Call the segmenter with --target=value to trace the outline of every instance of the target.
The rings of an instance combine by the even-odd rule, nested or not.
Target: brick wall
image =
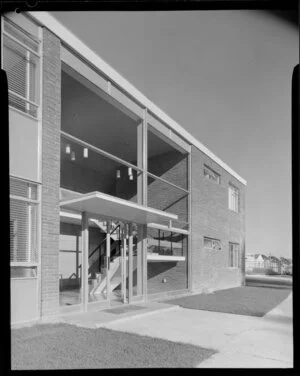
[[[43,32],[43,91],[42,95],[43,101],[42,126],[42,235],[41,264],[41,309],[42,317],[53,314],[57,311],[59,304],[59,269],[58,265],[59,259],[59,200],[60,178],[60,127],[61,105],[61,73],[60,50],[60,41],[44,27]]]
[[[192,216],[191,256],[192,268],[191,278],[193,291],[206,291],[227,288],[244,284],[245,233],[245,188],[241,183],[203,153],[194,147],[192,147]],[[240,189],[240,211],[239,214],[228,209],[228,187],[229,181]],[[242,265],[242,269],[229,268],[229,242],[240,243]],[[222,250],[211,250],[203,248],[203,237],[205,236],[221,240]],[[204,177],[203,170],[204,163],[221,175],[221,185]]]

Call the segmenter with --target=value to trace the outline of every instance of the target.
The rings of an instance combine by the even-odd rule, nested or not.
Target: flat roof
[[[148,207],[143,206],[139,204],[115,197],[96,191],[90,193],[84,194],[80,197],[61,201],[60,205],[62,208],[74,210],[81,212],[87,212],[92,215],[100,215],[114,219],[123,220],[126,222],[135,222],[139,224],[145,224],[154,222],[159,223],[165,220],[178,220],[178,215]]]
[[[189,143],[193,145],[205,154],[244,185],[247,185],[247,182],[218,157],[207,148],[168,115],[153,103],[113,68],[68,29],[64,26],[53,16],[49,12],[37,11],[26,12],[38,23],[46,27],[61,40],[107,76],[118,85],[126,92],[154,114]]]

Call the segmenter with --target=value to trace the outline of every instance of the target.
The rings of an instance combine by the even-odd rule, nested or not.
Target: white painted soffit
[[[126,222],[135,222],[141,224],[145,224],[154,222],[159,223],[166,220],[177,220],[178,216],[174,214],[148,207],[143,206],[129,201],[98,192],[91,192],[76,198],[61,201],[60,206],[61,208],[73,210],[81,212],[86,212],[91,215],[97,215],[125,221]]]
[[[27,12],[33,19],[41,25],[45,26],[66,44],[70,46],[73,50],[77,52],[102,72],[145,107],[147,108],[165,123],[188,142],[196,147],[213,160],[244,185],[247,185],[246,180],[241,177],[219,158],[215,155],[206,147],[168,115],[147,98],[114,69],[93,51],[83,42],[69,30],[64,26],[54,17],[47,12],[39,11],[31,11]]]

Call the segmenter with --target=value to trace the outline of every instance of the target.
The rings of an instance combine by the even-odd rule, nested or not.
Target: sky
[[[270,254],[291,258],[292,253],[291,174],[291,79],[294,66],[298,63],[299,40],[297,28],[283,19],[265,11],[253,10],[228,10],[226,11],[103,12],[50,12],[60,21],[147,97],[176,121],[247,181],[246,198],[246,252]]]

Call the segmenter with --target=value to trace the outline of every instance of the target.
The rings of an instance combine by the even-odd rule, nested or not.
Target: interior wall
[[[149,177],[148,180],[148,206],[158,209],[167,211],[178,215],[180,220],[187,221],[188,219],[188,201],[187,197],[183,198],[185,193],[163,182]],[[149,166],[149,171],[160,177],[170,181],[179,186],[185,186],[187,183],[187,156],[174,151],[165,153],[149,158],[148,164]],[[121,178],[117,179],[116,188],[116,195],[119,197],[136,202],[137,198],[136,174],[134,171],[134,181],[130,181],[128,178],[127,168],[121,168]]]
[[[116,181],[115,174],[106,174],[100,171],[97,171],[90,168],[84,167],[71,161],[64,160],[61,166],[61,187],[72,190],[82,193],[86,193],[95,191],[99,191],[105,193],[115,196],[116,194]]]
[[[183,250],[174,247],[173,251],[173,255],[185,256],[185,261],[168,261],[160,262],[147,260],[147,284],[148,294],[162,293],[167,292],[180,290],[188,288],[188,261],[187,257],[188,253],[188,244],[187,237],[183,237]],[[159,234],[157,229],[148,228],[147,233],[149,238],[157,239]],[[165,233],[163,238],[161,234],[161,240],[170,241],[171,233]],[[180,234],[173,236],[173,242],[181,244],[181,241],[175,238],[181,236]],[[155,252],[160,250],[152,250]]]
[[[59,264],[59,272],[61,283],[66,287],[78,287],[80,284],[81,269],[79,267],[82,263],[82,250],[81,227],[80,225],[61,222],[60,225]],[[99,245],[106,235],[99,228],[93,227],[89,227],[89,254]]]

